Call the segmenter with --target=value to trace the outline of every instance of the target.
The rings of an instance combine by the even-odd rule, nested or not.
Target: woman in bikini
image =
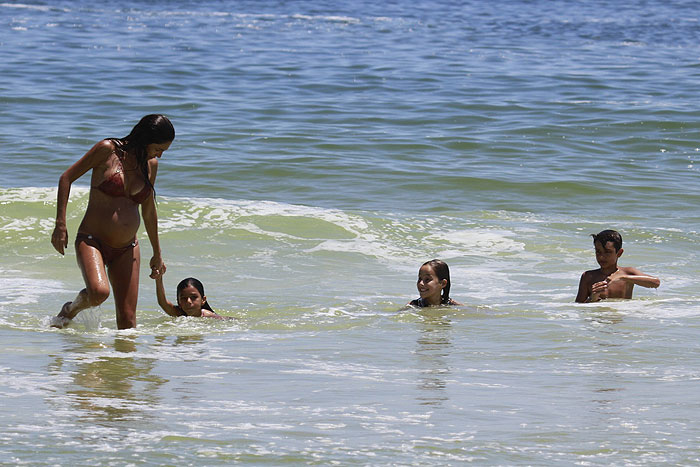
[[[67,302],[50,325],[60,328],[66,326],[81,310],[99,305],[108,298],[111,285],[114,296],[118,329],[135,328],[140,264],[140,250],[136,235],[140,225],[139,204],[153,252],[150,262],[152,279],[165,272],[160,249],[154,191],[158,160],[176,136],[171,122],[164,115],[147,115],[141,119],[128,136],[121,138],[111,138],[100,141],[61,175],[58,186],[56,226],[52,235],[52,244],[61,255],[69,243],[66,225],[66,210],[72,183],[92,169],[88,206],[75,238],[76,257],[86,285],[72,302]]]

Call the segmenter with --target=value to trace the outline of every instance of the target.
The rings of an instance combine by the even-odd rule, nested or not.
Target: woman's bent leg
[[[109,267],[109,277],[112,287],[115,302],[117,325],[118,329],[124,329],[136,327],[136,309],[138,296],[139,282],[140,256],[139,246],[137,245],[122,254],[111,263]]]
[[[73,301],[65,303],[59,313],[51,322],[51,326],[61,328],[67,325],[81,310],[91,307],[97,306],[106,300],[109,295],[109,284],[102,256],[99,250],[95,247],[84,242],[81,242],[76,245],[76,253],[77,261],[82,273],[86,285],[85,289],[81,290]]]

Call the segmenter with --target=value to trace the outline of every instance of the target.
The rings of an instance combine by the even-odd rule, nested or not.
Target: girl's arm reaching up
[[[155,277],[157,298],[159,306],[169,315],[174,317],[183,316],[183,314],[178,306],[173,305],[167,298],[165,293],[162,276],[160,274]]]

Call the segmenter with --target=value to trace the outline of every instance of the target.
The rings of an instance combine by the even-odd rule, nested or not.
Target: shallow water
[[[693,2],[455,2],[443,1],[337,4],[333,2],[112,2],[0,3],[0,239],[0,383],[0,454],[7,464],[58,465],[378,464],[693,464],[700,460],[698,410],[694,389],[698,378],[699,259],[697,90],[700,29]],[[156,188],[168,293],[185,276],[201,278],[213,308],[236,319],[226,322],[168,317],[158,310],[153,282],[142,272],[137,329],[117,332],[111,298],[100,309],[83,312],[67,330],[49,329],[49,318],[82,287],[72,245],[63,258],[50,245],[58,175],[100,138],[125,135],[142,114],[167,113],[178,136],[161,161]],[[573,305],[580,273],[596,267],[590,235],[607,227],[622,231],[625,251],[620,262],[662,278],[659,290],[635,289],[635,300]],[[453,297],[466,305],[452,309],[408,310],[403,305],[417,296],[414,279],[421,263],[436,256],[450,263]],[[87,202],[87,176],[72,190],[67,227],[74,234]],[[151,253],[142,231],[143,257]]]

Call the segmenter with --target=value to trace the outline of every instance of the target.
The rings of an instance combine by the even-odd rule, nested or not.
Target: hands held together
[[[150,278],[155,279],[161,277],[166,271],[166,267],[160,255],[154,255],[150,261],[150,265],[151,271]]]

